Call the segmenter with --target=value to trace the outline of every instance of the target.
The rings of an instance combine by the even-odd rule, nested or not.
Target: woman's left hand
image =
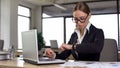
[[[72,45],[64,44],[62,44],[60,48],[61,51],[67,50],[71,50],[72,49]]]

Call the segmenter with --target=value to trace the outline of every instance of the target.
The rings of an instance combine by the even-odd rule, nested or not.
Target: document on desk
[[[84,61],[76,61],[74,62],[66,62],[65,64],[61,65],[66,68],[70,68],[72,67],[75,68],[73,67],[78,68],[100,68],[100,63],[98,62],[90,62],[86,61],[88,62]]]
[[[67,62],[64,64],[61,65],[65,68],[72,68],[70,67],[75,68],[120,68],[120,62],[97,62],[83,61],[76,61],[78,62],[74,61],[76,62]]]
[[[101,68],[120,68],[120,62],[99,62],[101,63],[100,67],[101,65]]]

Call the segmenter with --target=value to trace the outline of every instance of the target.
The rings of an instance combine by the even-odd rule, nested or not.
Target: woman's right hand
[[[52,59],[56,58],[55,57],[55,52],[50,48],[46,48],[45,53],[46,51],[46,56]]]

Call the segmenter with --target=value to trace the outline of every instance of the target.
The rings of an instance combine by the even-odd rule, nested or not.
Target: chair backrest
[[[0,51],[4,50],[3,49],[4,44],[4,40],[0,40]]]
[[[116,40],[112,39],[105,39],[104,42],[104,46],[102,52],[101,51],[100,61],[118,61],[118,53],[117,44]]]

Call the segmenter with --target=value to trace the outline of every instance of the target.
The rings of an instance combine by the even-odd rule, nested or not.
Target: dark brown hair
[[[85,2],[78,2],[75,7],[73,11],[79,10],[84,12],[88,14],[90,13],[90,10],[88,6]]]

